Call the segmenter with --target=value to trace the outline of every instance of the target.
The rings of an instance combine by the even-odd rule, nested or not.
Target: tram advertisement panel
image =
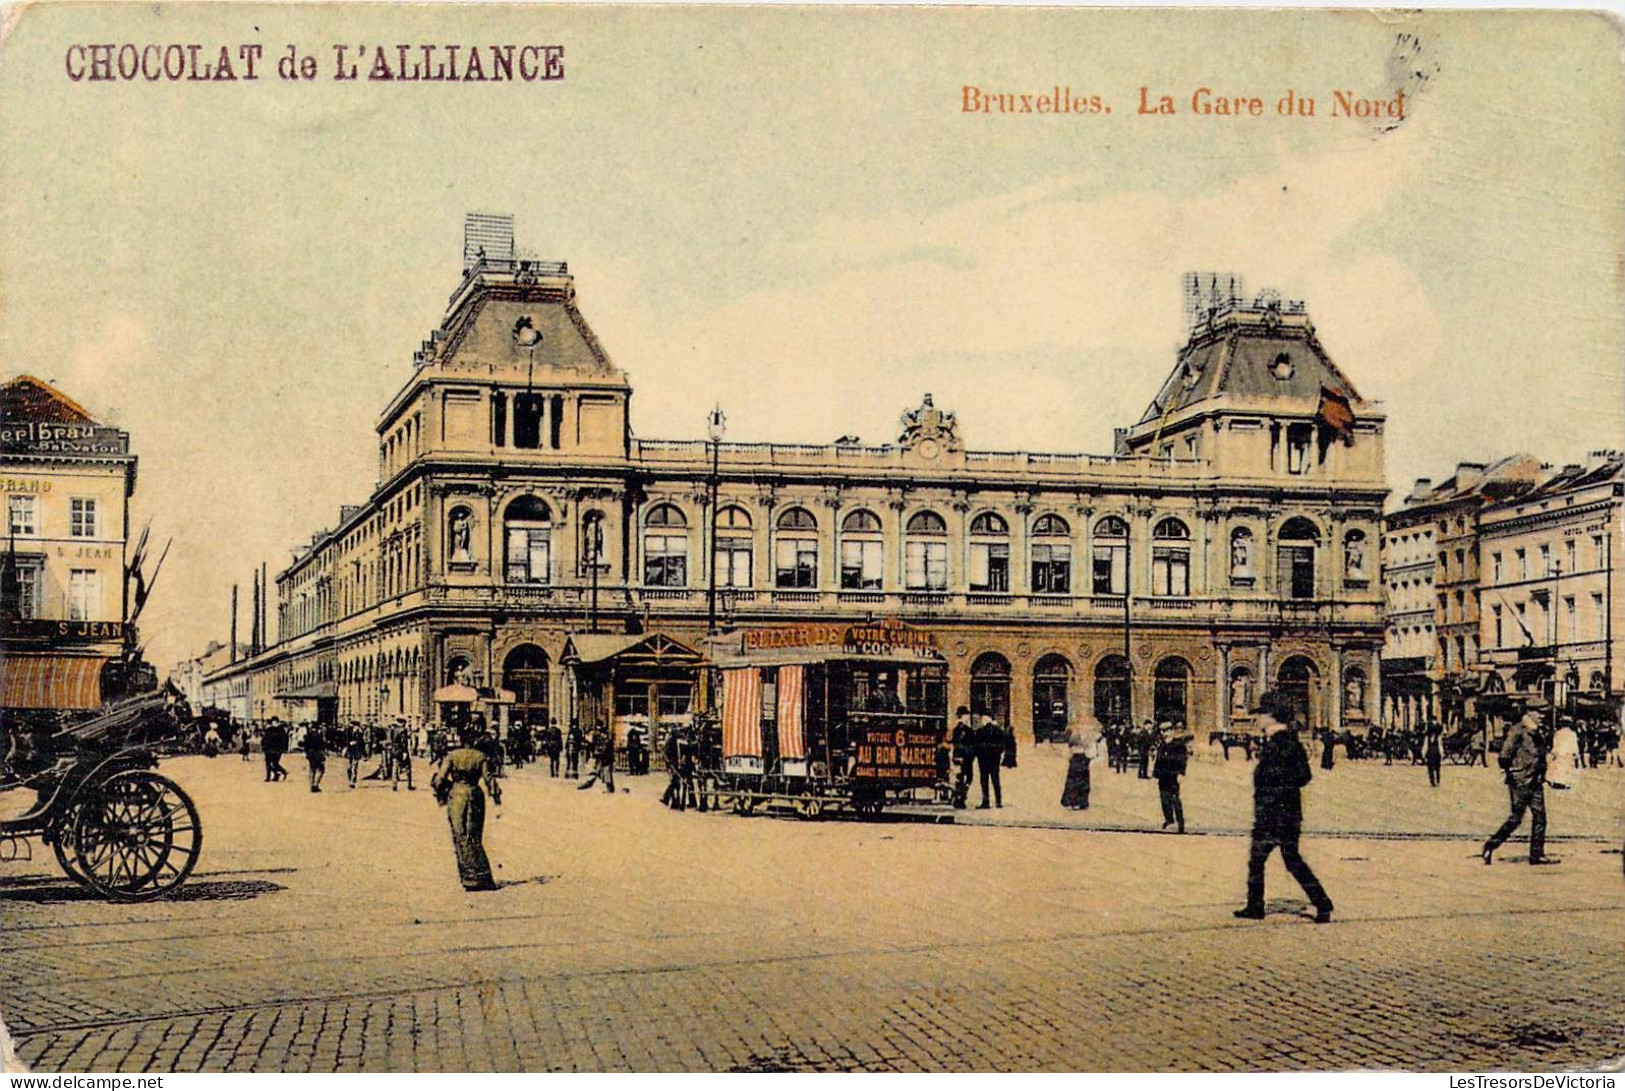
[[[888,784],[929,785],[935,783],[937,736],[921,727],[901,724],[894,720],[871,723],[856,723],[852,726],[857,759],[851,774],[855,780]]]

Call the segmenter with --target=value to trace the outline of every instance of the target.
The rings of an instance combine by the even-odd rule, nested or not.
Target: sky
[[[641,437],[700,438],[712,403],[724,404],[732,440],[895,440],[899,414],[929,390],[974,449],[1110,452],[1111,430],[1137,420],[1173,363],[1184,334],[1179,279],[1186,270],[1224,270],[1306,302],[1323,344],[1365,397],[1383,404],[1392,487],[1522,449],[1559,465],[1625,442],[1625,134],[1618,26],[1592,14],[757,8],[56,5],[9,9],[0,58],[0,374],[34,373],[130,433],[141,463],[134,520],[175,545],[141,628],[160,669],[228,634],[230,590],[265,560],[273,572],[376,484],[376,421],[458,282],[464,213],[512,212],[521,249],[571,265],[584,315],[633,385],[633,430]],[[333,43],[564,44],[563,80],[479,84],[334,82]],[[258,82],[70,81],[69,47],[99,43],[264,45]],[[965,114],[966,87],[1099,98],[1110,114]],[[1332,91],[1406,105],[1404,120],[1331,117]],[[1193,113],[1193,91],[1261,99],[1263,117]],[[276,79],[272,65],[289,44],[317,58],[317,80]],[[1316,99],[1316,117],[1280,116],[1275,106],[1288,90]],[[1175,101],[1174,116],[1140,115],[1140,88]]]

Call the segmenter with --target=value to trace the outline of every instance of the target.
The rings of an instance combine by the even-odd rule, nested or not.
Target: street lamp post
[[[1548,611],[1552,671],[1551,708],[1551,726],[1554,733],[1558,725],[1559,679],[1558,671],[1559,655],[1559,636],[1558,613],[1560,601],[1561,560],[1554,560],[1552,566],[1552,585],[1550,605]]]
[[[718,403],[707,418],[707,431],[712,450],[712,462],[709,486],[709,516],[710,528],[709,555],[707,559],[708,577],[708,636],[717,633],[716,616],[716,555],[720,443],[725,433],[726,423],[725,416]]]
[[[591,583],[589,625],[589,632],[597,633],[598,619],[599,566],[603,543],[602,526],[603,514],[595,510],[589,512],[584,523],[585,543],[590,561],[590,579]]]
[[[1125,721],[1127,726],[1132,728],[1134,715],[1134,672],[1131,644],[1131,625],[1132,561],[1132,530],[1125,527],[1124,547],[1123,652],[1127,670],[1127,688],[1125,696]]]

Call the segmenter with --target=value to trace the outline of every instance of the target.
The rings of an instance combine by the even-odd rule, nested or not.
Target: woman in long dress
[[[1104,747],[1101,725],[1093,716],[1083,714],[1068,730],[1069,763],[1061,801],[1062,806],[1069,809],[1088,810],[1091,785],[1091,761],[1100,756]]]
[[[479,732],[471,727],[462,733],[462,745],[447,754],[434,774],[431,783],[437,799],[442,800],[446,807],[461,884],[466,891],[477,891],[497,889],[483,844],[486,791],[497,806],[501,804],[501,793],[488,755],[473,745]]]

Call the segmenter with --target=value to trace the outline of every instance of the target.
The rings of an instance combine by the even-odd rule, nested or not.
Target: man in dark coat
[[[1486,865],[1491,864],[1494,851],[1502,845],[1521,824],[1526,810],[1531,818],[1529,864],[1536,865],[1557,863],[1557,858],[1545,856],[1546,819],[1544,805],[1544,789],[1548,744],[1542,723],[1542,712],[1532,705],[1509,731],[1502,745],[1498,761],[1503,771],[1509,793],[1511,809],[1509,817],[1484,845],[1481,857]]]
[[[970,713],[967,707],[959,706],[951,736],[952,760],[959,769],[953,793],[954,806],[961,809],[966,806],[969,789],[973,778],[976,758],[976,732],[970,721]]]
[[[1002,789],[1000,781],[1000,768],[1006,745],[1005,731],[988,715],[984,715],[981,726],[976,729],[975,736],[977,764],[980,772],[981,801],[978,809],[989,809],[989,787],[990,781],[996,807],[1002,808]]]
[[[1316,909],[1315,923],[1329,923],[1334,906],[1308,864],[1302,859],[1298,848],[1302,822],[1301,790],[1312,778],[1307,755],[1293,723],[1295,712],[1289,699],[1273,691],[1267,691],[1259,698],[1258,717],[1266,736],[1261,746],[1254,772],[1255,813],[1249,853],[1246,906],[1233,914],[1238,918],[1261,919],[1265,916],[1264,889],[1265,864],[1270,853],[1279,847],[1284,864]]]
[[[289,734],[279,719],[274,717],[262,733],[261,741],[267,782],[283,781],[288,775],[280,760],[289,747]]]
[[[1185,834],[1185,823],[1180,788],[1180,779],[1188,770],[1188,737],[1180,726],[1176,726],[1160,742],[1154,764],[1153,775],[1157,783],[1164,821],[1162,829],[1177,825],[1178,834]]]

